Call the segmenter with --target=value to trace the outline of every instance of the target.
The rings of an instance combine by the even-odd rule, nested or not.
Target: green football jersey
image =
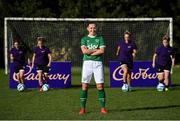
[[[98,49],[102,47],[106,47],[105,46],[104,40],[102,36],[94,36],[92,37],[86,36],[82,38],[81,41],[81,46],[85,46],[89,49],[93,49],[91,50],[95,49]],[[103,59],[102,55],[92,55],[84,54],[83,60],[91,60],[98,61],[102,61]]]

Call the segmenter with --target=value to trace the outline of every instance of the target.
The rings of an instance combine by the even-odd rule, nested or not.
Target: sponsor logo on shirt
[[[131,46],[128,46],[128,48],[131,48]]]
[[[98,48],[98,45],[95,45],[91,44],[87,46],[89,50],[90,49],[94,49]]]
[[[42,50],[41,53],[44,53],[45,51],[46,50]]]

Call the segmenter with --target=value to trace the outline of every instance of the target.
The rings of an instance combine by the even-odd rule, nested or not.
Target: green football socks
[[[105,92],[103,88],[102,90],[98,90],[98,97],[101,107],[104,108],[105,106]]]
[[[86,107],[87,95],[87,90],[81,90],[80,95],[80,106],[81,108],[85,108]]]

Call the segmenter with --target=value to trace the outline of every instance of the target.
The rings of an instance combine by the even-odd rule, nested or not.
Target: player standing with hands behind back
[[[86,110],[85,110],[88,92],[88,86],[91,80],[93,74],[95,79],[97,90],[98,88],[98,95],[99,101],[101,105],[101,113],[106,114],[107,112],[106,108],[105,107],[105,100],[104,81],[104,75],[102,59],[103,53],[104,55],[105,47],[104,41],[102,37],[103,36],[97,36],[96,33],[96,24],[94,23],[90,23],[87,28],[89,34],[81,39],[81,49],[84,56],[83,59],[82,78],[82,89],[80,93],[80,104],[81,108],[79,113],[80,115],[85,114]]]
[[[37,40],[37,45],[34,49],[34,53],[32,59],[32,68],[35,64],[38,75],[39,79],[39,91],[41,92],[44,90],[42,89],[43,83],[43,76],[45,79],[47,85],[48,83],[48,73],[51,66],[52,57],[51,56],[51,52],[48,47],[47,48],[44,44],[45,38],[43,37],[38,37]]]
[[[131,81],[131,72],[133,68],[133,61],[136,55],[137,49],[137,47],[134,41],[132,41],[130,37],[131,37],[131,33],[129,31],[125,31],[124,34],[124,39],[119,41],[117,50],[116,54],[118,57],[118,59],[120,62],[121,67],[124,73],[123,74],[123,83],[124,83],[122,87],[122,91],[125,86],[128,89],[125,91],[130,91]]]
[[[165,87],[165,91],[168,91],[169,82],[169,78],[172,65],[173,67],[175,62],[174,49],[172,47],[171,48],[169,44],[170,38],[166,35],[165,35],[162,40],[162,45],[156,49],[156,51],[154,55],[153,54],[153,58],[152,67],[156,67],[157,71],[158,78],[159,80],[159,84],[162,84],[164,80]]]

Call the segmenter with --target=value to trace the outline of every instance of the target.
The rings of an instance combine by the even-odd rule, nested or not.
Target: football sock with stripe
[[[85,108],[86,107],[87,95],[87,90],[81,90],[80,93],[80,106],[81,108]]]
[[[102,90],[98,90],[98,97],[101,107],[104,108],[105,106],[105,92],[103,88]]]

